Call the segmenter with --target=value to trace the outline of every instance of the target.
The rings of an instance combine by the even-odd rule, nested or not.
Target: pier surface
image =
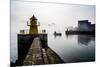
[[[20,35],[19,33],[18,38],[18,60],[16,62],[15,66],[22,66],[37,65],[51,64],[55,64],[64,63],[64,61],[50,48],[47,43],[47,34],[32,35]]]
[[[39,35],[35,34],[33,35],[27,34],[18,34],[18,59],[17,59],[15,64],[10,66],[22,66],[37,65],[51,64],[55,64],[64,63],[64,62],[53,50],[49,47],[47,42],[48,40],[47,41],[48,37],[47,39],[47,34],[37,34]]]
[[[52,50],[48,47],[47,49],[42,48],[40,39],[41,38],[38,37],[34,38],[34,39],[31,46],[25,59],[23,63],[24,66],[29,65],[37,65],[50,64],[63,63],[63,62],[59,56]]]
[[[42,52],[42,48],[40,44],[39,38],[37,37],[38,38],[34,38],[34,39],[31,46],[25,59],[23,63],[23,65],[30,65],[39,64],[43,64]]]

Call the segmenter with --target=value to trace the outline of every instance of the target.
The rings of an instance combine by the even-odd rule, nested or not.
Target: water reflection
[[[61,37],[61,35],[54,35],[54,38]]]
[[[78,43],[83,45],[88,46],[89,41],[90,43],[91,38],[88,36],[82,35],[78,35]]]
[[[79,45],[83,45],[88,46],[89,44],[88,43],[93,39],[93,35],[78,35],[78,41]]]
[[[65,36],[67,39],[72,39],[74,35],[69,35],[69,34]]]
[[[95,37],[91,35],[64,35],[64,34],[61,36],[55,36],[55,37],[51,35],[47,36],[49,37],[48,41],[48,45],[61,57],[66,63],[72,62],[70,63],[75,62],[79,62],[94,61],[95,59]],[[83,46],[84,45],[86,46]]]

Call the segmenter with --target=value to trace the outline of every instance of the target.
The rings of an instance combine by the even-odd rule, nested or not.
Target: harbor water
[[[71,62],[83,62],[86,61],[84,62],[89,61],[94,61],[95,59],[95,37],[92,35],[69,35],[55,36],[49,35],[49,37],[48,41],[49,45],[61,58],[62,59],[66,62],[68,63]]]

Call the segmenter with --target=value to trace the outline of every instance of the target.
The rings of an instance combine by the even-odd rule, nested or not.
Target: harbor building
[[[87,20],[81,20],[79,21],[78,22],[78,31],[81,31],[79,32],[84,31],[95,31],[95,24],[90,24],[92,23]]]
[[[87,21],[89,20],[81,20],[79,21],[78,22],[78,31],[90,31],[91,29],[91,23]]]

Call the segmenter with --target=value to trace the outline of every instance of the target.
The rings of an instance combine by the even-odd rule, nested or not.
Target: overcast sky
[[[38,20],[39,23],[40,21],[40,25],[39,30],[44,29],[48,30],[46,31],[51,30],[65,30],[67,26],[68,27],[71,26],[76,27],[78,23],[78,20],[88,20],[92,23],[95,23],[95,6],[93,5],[81,5],[65,4],[61,4],[47,3],[33,2],[29,2],[15,1],[11,1],[11,32],[19,32],[20,29],[29,29],[29,27],[27,25],[27,21],[29,21],[29,18],[34,14]]]

